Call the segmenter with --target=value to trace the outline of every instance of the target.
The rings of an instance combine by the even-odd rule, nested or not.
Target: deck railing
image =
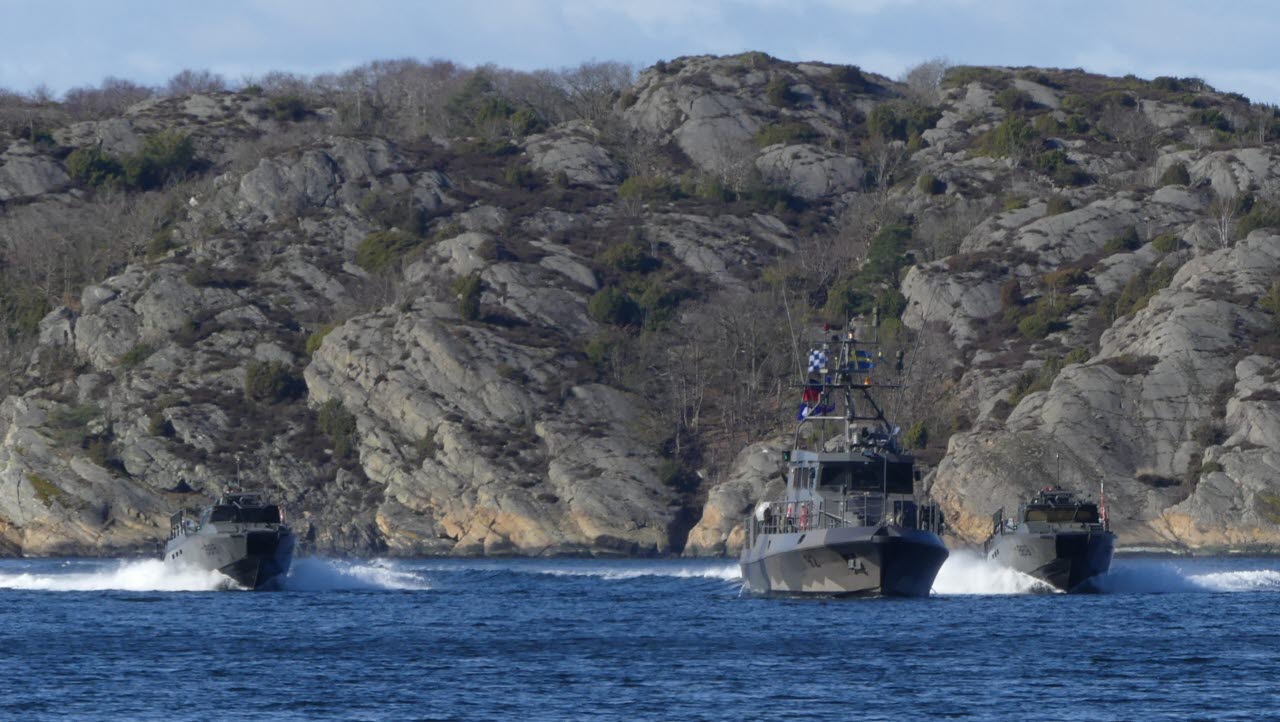
[[[942,520],[940,512],[934,504],[924,504],[908,499],[898,501],[912,501],[911,505],[903,504],[895,509],[891,500],[879,494],[859,494],[846,496],[840,499],[804,502],[769,502],[762,519],[758,517],[759,509],[747,521],[747,544],[752,545],[759,534],[797,533],[831,528],[877,526],[883,521],[890,521],[906,527],[926,530],[942,534]]]

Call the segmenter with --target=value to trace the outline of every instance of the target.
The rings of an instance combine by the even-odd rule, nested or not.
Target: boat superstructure
[[[1115,547],[1115,536],[1109,529],[1104,506],[1078,497],[1073,492],[1055,487],[1048,487],[1039,492],[1030,502],[1021,505],[1015,518],[1006,518],[1002,508],[994,514],[992,536],[985,542],[985,551],[989,559],[1040,579],[1063,591],[1088,591],[1092,580],[1109,569]]]
[[[290,567],[296,539],[289,527],[283,523],[279,507],[265,502],[261,494],[249,492],[229,492],[220,496],[214,504],[203,509],[196,518],[190,518],[182,510],[172,516],[170,534],[165,547],[164,558],[166,565],[184,566],[217,571],[229,577],[242,587],[257,590],[277,587],[287,574]]]
[[[897,386],[873,383],[872,374],[877,362],[859,339],[858,323],[853,324],[828,336],[809,355],[809,376],[804,388],[791,450],[783,453],[786,464],[786,491],[781,499],[759,503],[746,522],[746,540],[739,560],[746,588],[752,592],[790,594],[927,596],[948,552],[938,535],[943,523],[938,508],[916,492],[915,460],[898,445],[898,428],[890,425],[874,393]]]

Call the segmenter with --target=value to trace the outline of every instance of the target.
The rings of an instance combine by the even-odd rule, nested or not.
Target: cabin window
[[[1089,506],[1058,508],[1031,508],[1026,511],[1025,519],[1029,522],[1072,523],[1084,523],[1091,524],[1099,522],[1097,508]]]

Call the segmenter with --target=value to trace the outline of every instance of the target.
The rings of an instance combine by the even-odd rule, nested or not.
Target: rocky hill
[[[905,389],[889,401],[960,541],[981,541],[991,513],[1053,480],[1092,493],[1103,480],[1121,544],[1207,550],[1280,547],[1280,115],[1191,78],[1109,78],[1068,70],[921,66],[898,82],[847,66],[786,62],[750,53],[659,62],[633,79],[609,66],[554,78],[491,69],[374,64],[347,82],[280,77],[233,92],[168,93],[118,107],[0,98],[0,554],[112,554],[148,550],[167,533],[167,515],[240,483],[276,495],[312,551],[348,554],[720,554],[737,550],[742,514],[776,482],[799,354],[814,327],[880,309],[886,356]]]

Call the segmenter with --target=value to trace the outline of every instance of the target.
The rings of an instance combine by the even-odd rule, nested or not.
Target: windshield
[[[1048,507],[1031,507],[1027,509],[1025,519],[1029,522],[1070,523],[1098,523],[1099,519],[1096,507],[1089,505],[1084,505],[1077,507],[1056,508]]]

